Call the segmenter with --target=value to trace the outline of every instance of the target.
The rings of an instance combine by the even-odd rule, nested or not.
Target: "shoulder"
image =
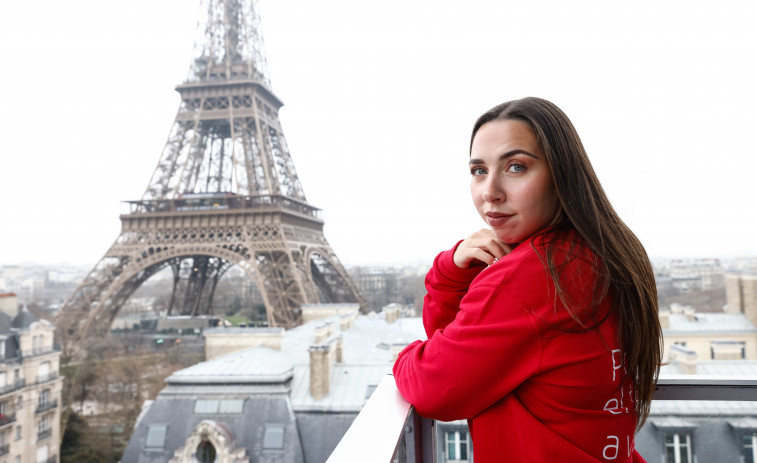
[[[504,292],[532,309],[537,305],[553,308],[555,300],[555,279],[560,284],[561,292],[573,299],[580,300],[581,305],[585,304],[584,300],[590,297],[597,281],[600,264],[579,234],[572,230],[555,236],[539,236],[520,243],[512,252],[481,272],[471,286],[489,287],[491,291]]]
[[[570,264],[574,265],[589,264],[594,260],[593,255],[586,245],[584,241],[576,232],[570,230],[559,234],[538,235],[522,242],[511,252],[492,265],[485,269],[479,276],[477,282],[483,284],[498,284],[505,283],[513,279],[531,279],[540,275],[547,275],[551,267],[560,267]]]

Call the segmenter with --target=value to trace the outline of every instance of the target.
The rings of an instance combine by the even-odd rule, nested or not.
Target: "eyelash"
[[[523,172],[526,170],[526,166],[520,163],[512,163],[506,167],[506,172],[518,174]],[[485,168],[478,166],[474,166],[476,167],[471,167],[470,171],[471,175],[475,176],[480,175],[486,174],[487,172]],[[520,168],[518,170],[513,172],[510,170],[514,167]]]
[[[512,167],[518,167],[521,169],[513,173],[520,173],[524,172],[526,168],[525,165],[518,163],[514,163],[510,165],[509,165],[507,169],[508,173],[510,171]]]

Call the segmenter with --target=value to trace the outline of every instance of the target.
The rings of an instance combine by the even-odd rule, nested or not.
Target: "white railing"
[[[329,458],[327,463],[349,463],[357,461],[368,463],[431,463],[435,462],[434,421],[421,417],[413,411],[412,406],[402,398],[391,375],[387,375],[379,385]],[[737,376],[678,375],[662,377],[658,381],[654,400],[706,400],[757,401],[757,376]]]
[[[365,463],[378,462],[386,463],[392,460],[399,441],[405,430],[405,425],[412,409],[410,405],[400,394],[396,387],[393,376],[387,375],[379,384],[328,460],[331,463],[360,461]]]

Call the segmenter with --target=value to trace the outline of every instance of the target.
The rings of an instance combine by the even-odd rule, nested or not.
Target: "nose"
[[[493,178],[489,178],[483,188],[482,193],[482,198],[485,202],[492,203],[497,203],[505,201],[505,194],[504,190],[500,184]]]

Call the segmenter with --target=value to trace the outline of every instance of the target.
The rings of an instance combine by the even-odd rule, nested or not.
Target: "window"
[[[196,401],[194,413],[199,414],[213,414],[217,413],[218,407],[218,400],[213,400],[199,399]]]
[[[41,381],[46,381],[49,379],[50,375],[50,362],[44,362],[39,365],[38,370],[38,381],[43,382]]]
[[[219,404],[219,408],[218,413],[223,414],[240,414],[243,412],[243,408],[244,400],[221,400]]]
[[[196,399],[194,414],[241,414],[243,411],[244,400],[240,399],[214,400],[210,399]]]
[[[22,439],[22,428],[21,426],[17,426],[16,429],[16,438],[17,440]]]
[[[746,358],[746,347],[745,342],[737,341],[711,341],[711,359],[716,360],[737,360]]]
[[[757,453],[755,452],[757,449],[757,431],[751,433],[742,435],[743,447],[743,463],[753,463],[757,462]]]
[[[46,431],[50,429],[50,414],[43,416],[40,420],[38,424],[38,432],[43,435]]]
[[[196,456],[197,460],[201,463],[212,463],[216,461],[216,451],[212,443],[204,439],[198,446],[196,452]]]
[[[152,447],[163,448],[164,446],[167,430],[167,424],[154,424],[148,426],[148,432],[145,445],[147,447]]]
[[[284,445],[284,424],[278,424],[266,423],[265,428],[265,432],[263,442],[263,449],[283,449]]]
[[[42,409],[46,408],[49,402],[50,390],[48,389],[44,389],[40,394],[38,401],[38,406]]]
[[[37,450],[36,455],[36,462],[39,463],[43,463],[47,461],[48,459],[48,446],[46,445],[41,447],[40,446]]]
[[[465,462],[469,461],[468,450],[468,433],[465,431],[456,431],[454,432],[446,432],[445,437],[447,453],[446,458],[446,462]]]
[[[669,433],[665,435],[665,463],[692,463],[691,438],[689,433]]]

